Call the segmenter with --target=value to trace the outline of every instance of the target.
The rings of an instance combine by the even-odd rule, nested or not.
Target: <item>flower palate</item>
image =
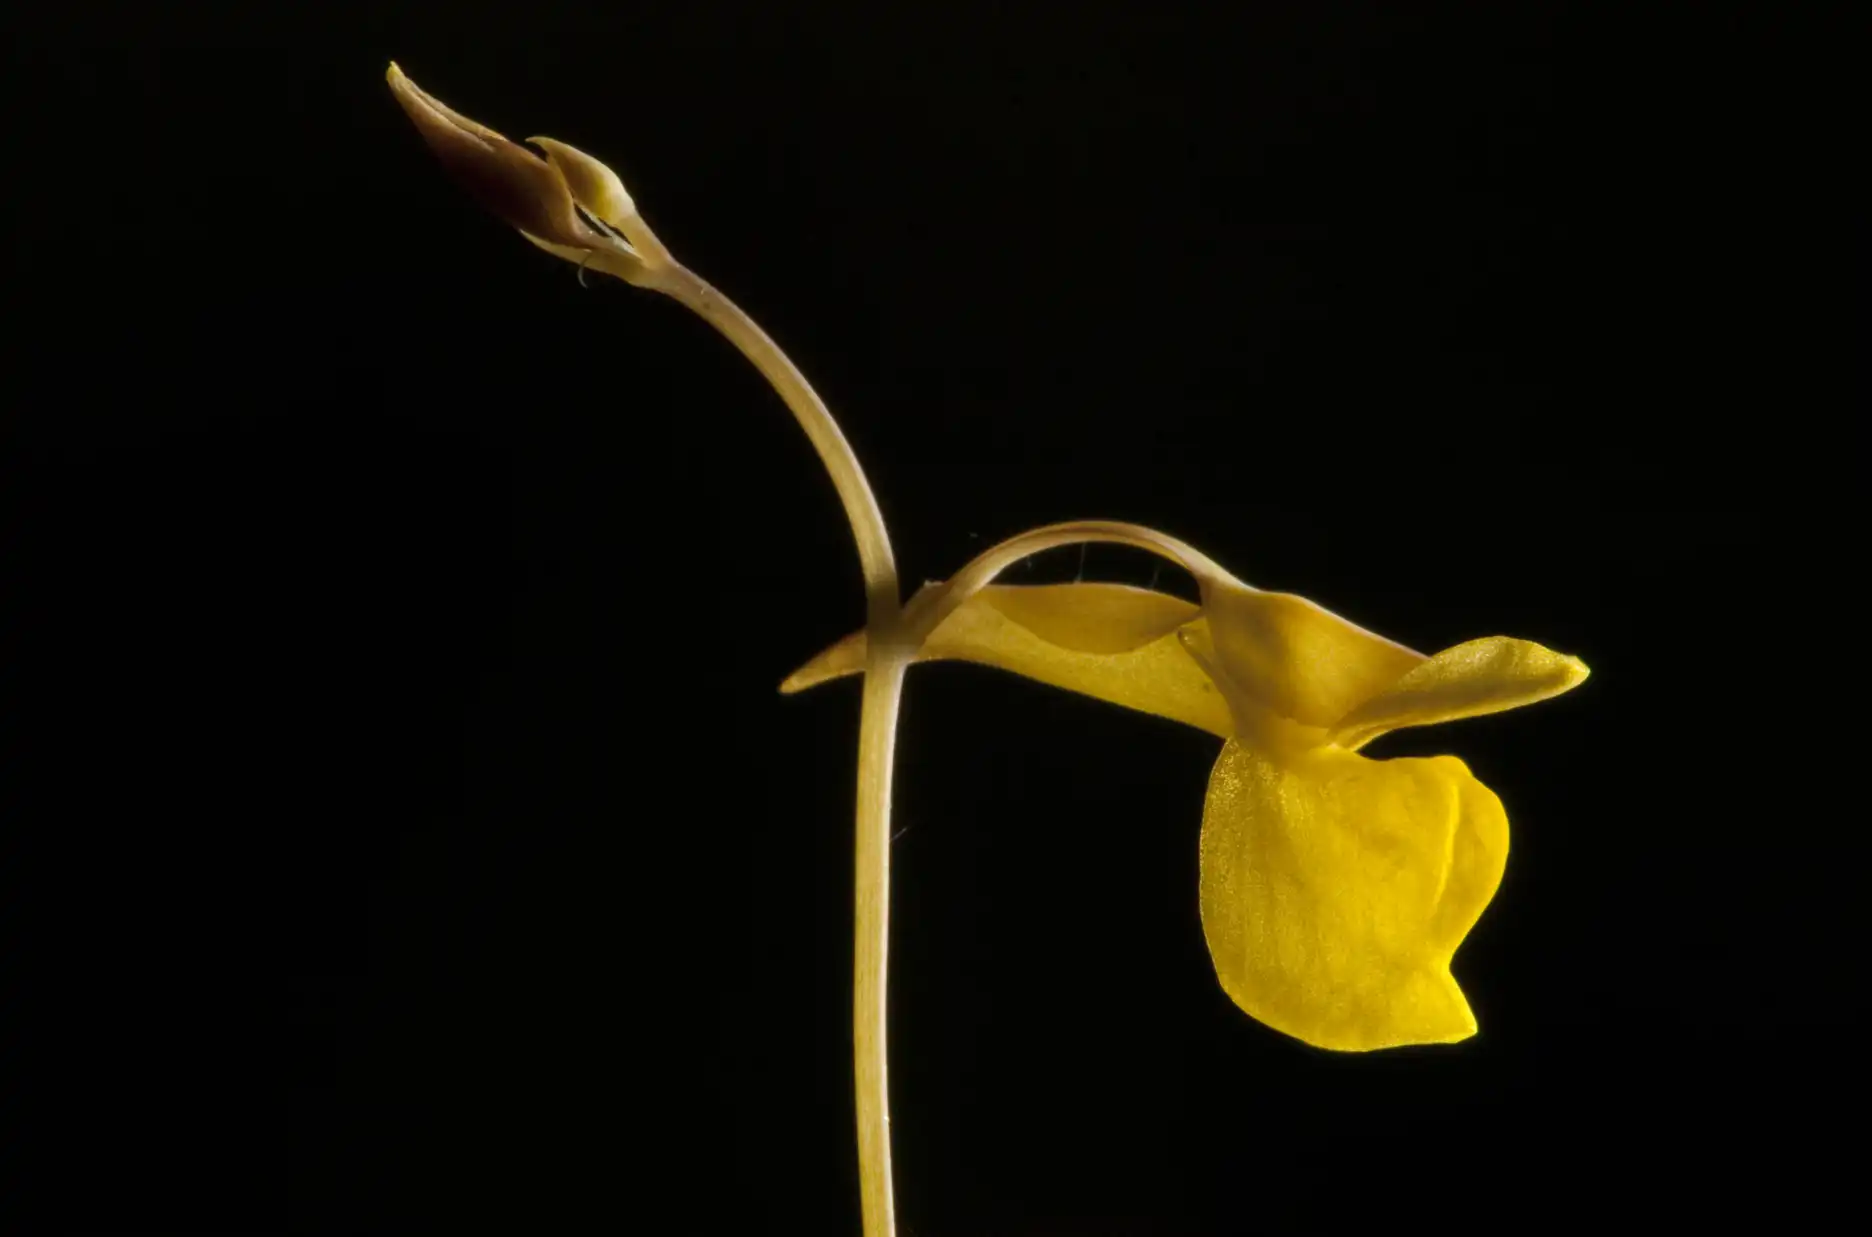
[[[1477,1024],[1449,969],[1451,958],[1499,886],[1509,844],[1501,801],[1455,757],[1370,759],[1358,749],[1389,730],[1494,712],[1544,699],[1576,687],[1589,674],[1582,662],[1526,641],[1499,636],[1470,641],[1429,657],[1382,638],[1298,596],[1252,589],[1180,541],[1135,525],[1089,522],[1039,528],[988,550],[947,584],[927,586],[904,612],[922,660],[967,659],[1204,729],[1226,740],[1210,779],[1201,831],[1200,908],[1205,935],[1223,990],[1256,1020],[1321,1048],[1355,1051],[1468,1038]],[[1091,540],[1145,547],[1189,569],[1201,589],[1201,606],[1151,591],[1107,583],[1000,587],[989,582],[1007,565],[1040,549]],[[862,668],[866,641],[861,631],[832,646],[784,681],[791,693]]]

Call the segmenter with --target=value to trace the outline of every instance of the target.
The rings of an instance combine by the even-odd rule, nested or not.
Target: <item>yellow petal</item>
[[[918,653],[918,661],[962,660],[1001,668],[1048,684],[1191,725],[1225,738],[1232,733],[1229,709],[1220,692],[1184,648],[1177,634],[1180,627],[1203,624],[1196,606],[1167,595],[1116,584],[1082,583],[1045,586],[989,586],[972,596],[935,628]],[[820,654],[783,682],[781,691],[791,693],[864,668],[865,634],[858,631]]]
[[[653,269],[667,267],[675,260],[638,213],[632,199],[617,174],[607,165],[576,148],[549,138],[535,137],[528,140],[546,151],[549,161],[561,173],[578,204],[587,212],[621,233],[641,264]],[[641,286],[654,286],[654,280],[640,269],[622,277]]]
[[[545,151],[548,160],[562,175],[575,201],[595,218],[622,230],[621,221],[636,214],[634,203],[616,173],[601,161],[565,143],[545,137],[532,137],[527,141]]]
[[[1221,986],[1254,1019],[1320,1048],[1350,1051],[1466,1039],[1476,1031],[1475,1019],[1449,971],[1450,958],[1499,885],[1507,854],[1507,822],[1499,800],[1454,757],[1376,761],[1331,747],[1275,762],[1232,741],[1224,746],[1210,782],[1201,835],[1201,908],[1204,930]]]
[[[868,646],[866,632],[861,629],[848,635],[814,656],[786,677],[780,685],[780,693],[790,695],[863,670]],[[927,643],[916,655],[916,661],[931,660]]]
[[[1189,656],[1220,690],[1229,708],[1232,730],[1226,737],[1236,739],[1258,751],[1283,755],[1303,753],[1329,742],[1329,732],[1324,728],[1304,725],[1276,712],[1265,702],[1243,689],[1220,664],[1211,629],[1206,621],[1186,625],[1176,633]]]
[[[1360,627],[1306,599],[1292,594],[1259,591],[1231,581],[1204,580],[1204,611],[1209,621],[1219,666],[1236,686],[1262,707],[1309,727],[1331,726],[1351,709],[1386,689],[1426,660],[1423,655]]]
[[[1510,709],[1558,695],[1582,683],[1590,672],[1582,662],[1534,643],[1505,637],[1489,637],[1454,646],[1423,662],[1377,696],[1367,700],[1338,721],[1332,740],[1353,751],[1393,728],[1435,723]]]
[[[1123,585],[1094,582],[1065,585],[1020,586],[990,586],[978,595],[1003,615],[1046,642],[1074,652],[1112,654],[1128,652],[1163,637],[1199,616],[1198,606],[1169,595]]]

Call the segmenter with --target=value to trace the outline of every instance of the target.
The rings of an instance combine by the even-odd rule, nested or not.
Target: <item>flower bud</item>
[[[450,109],[416,86],[393,62],[386,77],[394,95],[446,170],[483,205],[512,226],[540,242],[581,251],[609,248],[608,239],[579,217],[575,197],[560,166],[551,163],[495,131]]]

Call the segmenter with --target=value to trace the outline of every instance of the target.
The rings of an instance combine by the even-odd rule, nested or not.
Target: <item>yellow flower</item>
[[[1497,890],[1509,846],[1501,801],[1455,757],[1371,759],[1358,750],[1386,731],[1513,708],[1570,690],[1589,673],[1581,662],[1529,642],[1499,636],[1469,641],[1429,657],[1374,634],[1301,597],[1249,587],[1182,542],[1139,526],[1089,522],[1038,529],[990,550],[945,585],[928,585],[906,609],[902,637],[917,644],[917,659],[974,661],[1204,729],[1226,740],[1209,782],[1200,840],[1202,923],[1221,986],[1244,1011],[1265,1024],[1323,1049],[1358,1050],[1466,1039],[1477,1024],[1449,969],[1453,954]],[[1145,547],[1187,568],[1200,586],[1200,606],[1149,590],[1102,583],[1017,587],[989,584],[998,571],[1040,548],[1105,540]],[[784,681],[790,693],[863,668],[866,635],[860,631],[828,649]]]

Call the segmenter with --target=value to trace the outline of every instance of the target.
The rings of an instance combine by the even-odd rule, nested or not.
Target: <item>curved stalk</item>
[[[914,653],[937,627],[969,599],[1016,562],[1046,550],[1074,544],[1097,543],[1120,544],[1149,551],[1188,570],[1204,590],[1217,579],[1247,588],[1211,559],[1181,540],[1143,526],[1119,521],[1089,520],[1058,523],[1023,532],[982,552],[945,583],[924,588],[903,611],[902,638]]]
[[[694,273],[674,263],[655,270],[650,285],[686,306],[728,338],[762,373],[791,410],[817,452],[838,493],[857,546],[865,581],[867,600],[867,625],[876,630],[879,619],[893,620],[901,600],[890,542],[880,509],[850,445],[823,402],[791,360],[743,310]]]
[[[885,523],[856,455],[825,405],[795,365],[744,311],[688,269],[672,262],[654,268],[648,284],[683,304],[717,329],[757,367],[789,407],[816,450],[839,495],[858,550],[865,581],[869,640],[861,708],[855,824],[853,995],[853,1058],[863,1237],[896,1237],[890,1138],[887,1051],[887,995],[890,885],[891,793],[896,727],[904,678],[914,647],[903,642],[900,587]]]

